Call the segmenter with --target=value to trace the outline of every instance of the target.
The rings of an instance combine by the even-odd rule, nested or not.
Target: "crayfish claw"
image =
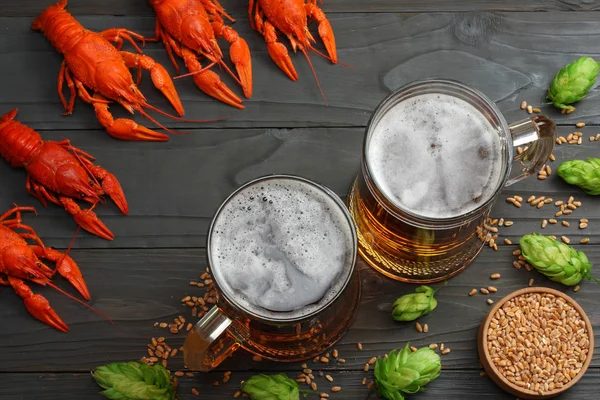
[[[100,103],[94,103],[96,115],[99,121],[110,135],[120,140],[133,141],[169,141],[169,136],[168,135],[154,131],[136,123],[136,122],[130,119],[122,118],[114,119],[107,106]]]
[[[170,76],[166,69],[161,65],[156,62],[150,70],[152,81],[154,85],[168,100],[174,108],[179,116],[184,116],[184,108]]]
[[[114,235],[104,224],[97,216],[96,213],[89,209],[87,210],[81,210],[77,213],[73,215],[75,220],[79,226],[87,231],[107,240],[114,240]]]
[[[100,194],[107,194],[119,208],[123,214],[128,215],[129,210],[126,198],[120,183],[114,175],[103,168],[92,164],[89,168],[89,170],[94,177],[102,182],[101,184],[102,190]]]
[[[240,109],[244,109],[246,107],[242,104],[242,100],[220,79],[219,75],[214,72],[209,70],[193,75],[194,82],[196,83],[197,87],[210,96],[215,98],[233,107]]]
[[[235,65],[236,71],[239,77],[239,82],[242,87],[244,94],[246,98],[251,98],[253,89],[252,80],[252,61],[249,47],[246,41],[238,35],[238,33],[232,28],[223,24],[223,21],[212,22],[212,26],[216,36],[225,38],[230,44],[230,48],[229,53],[231,61]],[[220,52],[219,46],[215,43],[214,47]]]
[[[9,275],[7,279],[17,294],[23,299],[25,307],[32,316],[50,326],[60,331],[65,332],[69,331],[68,327],[51,307],[49,301],[44,297],[42,295],[33,293],[31,289],[20,279]]]
[[[70,282],[73,287],[79,292],[84,299],[89,301],[91,297],[88,289],[81,272],[76,262],[68,255],[51,248],[44,248],[45,251],[49,260],[56,262],[58,273]]]
[[[251,98],[253,89],[252,62],[249,48],[246,41],[243,39],[238,37],[236,41],[231,44],[230,51],[230,58],[234,64],[240,80],[242,84],[243,91],[246,98]]]
[[[338,62],[337,51],[334,33],[330,23],[325,14],[316,4],[308,3],[305,5],[307,13],[310,17],[318,22],[318,33],[324,44],[331,61],[334,64]]]
[[[107,127],[107,132],[112,136],[121,140],[134,141],[168,141],[169,137],[168,135],[155,131],[138,124],[134,121],[129,119],[119,118],[109,127]]]
[[[150,71],[152,81],[155,87],[167,98],[180,117],[184,115],[184,108],[174,85],[173,81],[165,68],[150,57],[145,55],[126,52],[121,52],[123,59],[128,67],[138,67]]]
[[[78,291],[85,300],[89,301],[91,298],[89,291],[82,275],[78,266],[72,258],[67,255],[61,255],[62,262],[57,267],[59,274],[69,281],[72,286]]]
[[[32,295],[24,300],[25,307],[33,317],[56,329],[65,333],[69,331],[69,327],[62,320],[58,315],[51,307],[47,299],[41,295],[32,293]]]
[[[242,104],[242,100],[222,82],[218,74],[208,69],[204,69],[196,57],[191,51],[186,49],[183,53],[184,62],[189,71],[193,74],[193,80],[198,88],[208,95],[238,109],[243,109],[246,107]]]
[[[56,263],[56,271],[63,277],[68,280],[71,284],[82,296],[86,300],[90,300],[91,297],[88,289],[81,272],[76,262],[69,256],[49,247],[35,246],[29,246],[33,250],[37,257],[47,259]],[[43,269],[44,267],[48,271],[43,270],[46,276],[50,278],[54,275],[54,271],[42,264]]]
[[[72,215],[79,226],[87,231],[107,240],[114,240],[114,235],[104,224],[91,209],[82,210],[74,200],[68,197],[61,196],[60,201],[67,212]]]
[[[267,42],[267,49],[269,54],[272,59],[281,70],[293,81],[297,81],[298,75],[293,64],[286,47],[282,43],[276,42]]]
[[[266,43],[268,52],[271,58],[280,69],[293,81],[297,81],[298,75],[295,69],[286,47],[280,42],[277,39],[276,31],[273,25],[268,22],[265,22],[263,35]],[[295,41],[292,41],[292,45],[294,45]]]
[[[102,181],[102,187],[104,191],[113,201],[121,211],[123,214],[127,215],[129,212],[128,204],[125,195],[121,186],[119,182],[115,176],[111,173],[107,172]]]

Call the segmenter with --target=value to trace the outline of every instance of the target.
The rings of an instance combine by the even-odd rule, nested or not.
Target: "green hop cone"
[[[116,400],[173,400],[176,396],[176,392],[175,388],[171,383],[171,377],[169,371],[159,364],[151,366],[141,362],[126,362],[122,363],[114,363],[98,367],[92,372],[92,376],[101,387],[105,389],[101,394],[109,399]]]
[[[431,288],[427,286],[420,286],[414,291],[417,293],[408,294],[401,297],[396,300],[393,305],[392,318],[397,321],[412,321],[417,319],[420,317],[429,313],[435,309],[437,305],[437,301],[434,297],[435,291]]]
[[[285,374],[281,373],[269,376],[262,374],[253,376],[242,384],[242,391],[248,395],[251,400],[300,400],[300,394],[299,387],[296,381],[288,378]]]
[[[595,83],[599,70],[598,63],[590,57],[584,56],[565,66],[555,76],[547,93],[547,97],[555,107],[574,111],[575,107],[569,105],[583,99]]]
[[[520,245],[523,256],[528,263],[535,267],[537,271],[548,277],[550,280],[561,283],[567,286],[573,286],[579,284],[583,278],[589,279],[597,280],[589,274],[592,266],[584,252],[578,251],[566,244],[551,238],[535,233],[523,236],[520,240]]]
[[[377,386],[378,394],[388,400],[404,400],[404,394],[413,394],[425,390],[425,386],[440,375],[441,367],[441,363],[440,356],[433,350],[427,347],[422,348],[414,352],[410,350],[409,343],[403,349],[391,351],[387,358],[383,357],[379,357],[376,362],[374,373]]]
[[[579,187],[585,191],[589,195],[600,195],[600,158],[588,158],[587,161],[581,160],[575,160],[563,162],[559,167],[557,171],[558,175],[568,183]]]

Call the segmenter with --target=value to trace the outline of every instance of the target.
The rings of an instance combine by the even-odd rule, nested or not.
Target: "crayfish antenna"
[[[83,163],[81,156],[75,151],[72,149],[74,148],[69,141],[68,143],[68,147],[71,152],[78,161],[83,168],[97,185],[101,187],[100,183],[92,173],[88,167],[84,161]],[[76,232],[75,236],[72,241],[71,244],[72,245],[76,237],[78,232]],[[70,246],[69,249],[70,251]]]
[[[339,60],[334,62],[332,58],[326,54],[323,53],[312,46],[309,46],[310,50],[314,52],[320,56],[332,62],[333,63],[338,64],[342,66],[346,67],[350,69],[356,70],[357,68],[348,64],[341,62]]]
[[[212,67],[217,64],[221,67],[225,69],[228,74],[241,86],[243,86],[243,84],[237,76],[227,65],[222,59],[212,59],[212,62],[208,65],[197,71],[189,72],[185,74],[179,75],[172,79],[178,79],[182,78],[196,75],[201,73]]]
[[[174,120],[188,123],[192,122],[197,123],[206,123],[222,121],[231,118],[227,117],[222,118],[207,120],[195,120],[182,118],[168,113],[156,107],[151,105],[148,103],[144,103],[143,106],[148,108],[162,115]],[[156,124],[163,129],[169,132],[174,133],[182,133],[180,132],[172,131],[167,128],[162,124],[157,121],[153,118],[147,113],[140,108],[136,111],[138,111],[147,118],[151,121]]]
[[[106,315],[88,304],[68,293],[62,289],[50,282],[41,283],[44,285],[44,284],[56,290],[60,293],[82,305],[91,310],[98,315],[102,317],[112,324],[114,324],[114,322]]]
[[[81,228],[82,227],[78,225],[74,237],[72,238],[66,251],[56,263],[56,270],[61,265],[69,254],[73,246]]]
[[[185,74],[180,75],[173,77],[173,80],[187,77],[195,75],[201,73],[214,66],[216,64],[215,60],[208,65],[197,71],[189,72]]]
[[[237,76],[222,59],[219,59],[218,61],[219,65],[223,67],[226,71],[239,85],[243,87],[243,83],[241,81]]]
[[[143,116],[162,129],[170,133],[175,134],[188,134],[187,132],[183,132],[175,131],[166,127],[150,115],[140,108],[138,111]],[[158,109],[156,109],[149,105],[144,105],[160,113],[162,112]],[[174,117],[166,113],[164,114],[169,117]]]
[[[325,103],[325,105],[328,105],[328,103],[324,93],[321,86],[315,70],[306,50],[302,47],[301,46],[301,50],[307,60],[317,84],[317,85]]]

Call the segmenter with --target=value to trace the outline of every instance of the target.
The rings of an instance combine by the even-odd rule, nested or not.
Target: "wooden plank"
[[[206,130],[194,131],[190,136],[178,136],[166,144],[119,142],[98,131],[69,132],[67,136],[73,140],[73,144],[96,156],[98,163],[115,174],[122,184],[130,205],[130,216],[123,216],[113,204],[99,205],[97,212],[118,237],[111,243],[81,231],[76,247],[203,247],[210,221],[219,204],[232,192],[243,183],[259,176],[275,173],[298,174],[321,182],[341,195],[347,192],[358,169],[362,136],[362,129],[344,130],[340,129],[276,130],[241,129],[228,131]],[[49,245],[66,248],[75,232],[76,225],[72,218],[57,206],[52,205],[44,210],[37,200],[27,194],[25,187],[25,171],[13,169],[3,160],[0,164],[0,209],[8,209],[15,202],[21,205],[37,205],[39,210],[39,217],[28,216],[25,221],[32,225]],[[60,140],[65,137],[64,132],[44,132],[44,138]]]
[[[194,321],[190,308],[181,305],[180,299],[187,295],[202,295],[202,289],[189,286],[189,281],[198,279],[206,264],[205,251],[192,249],[148,250],[75,250],[71,253],[81,267],[92,295],[90,304],[114,319],[114,325],[49,288],[34,287],[35,291],[45,295],[72,330],[67,334],[57,332],[31,317],[24,308],[21,300],[7,288],[0,289],[0,320],[7,322],[0,326],[0,372],[68,372],[87,371],[94,366],[120,360],[134,360],[146,355],[146,347],[152,337],[165,336],[168,345],[176,349],[184,343],[185,331],[173,336],[165,329],[153,326],[155,322],[171,322],[180,314],[190,321]],[[390,318],[391,306],[397,297],[414,290],[414,285],[401,284],[384,277],[360,261],[363,294],[360,309],[351,329],[336,346],[346,363],[308,364],[314,369],[361,371],[368,358],[382,355],[409,342],[418,347],[441,342],[453,351],[443,357],[444,367],[478,369],[479,365],[476,349],[476,333],[489,308],[485,299],[498,300],[512,291],[527,286],[529,278],[535,278],[535,285],[553,287],[565,291],[580,303],[594,325],[596,336],[596,352],[600,350],[600,286],[586,281],[578,293],[550,282],[539,274],[512,268],[512,246],[502,246],[498,252],[486,248],[472,265],[447,283],[432,285],[438,289],[438,309],[419,320],[429,325],[429,333],[417,333],[413,323],[397,323]],[[248,354],[241,351],[221,366],[220,371],[267,370],[298,371],[300,363],[282,364],[267,361],[253,362]],[[488,296],[478,295],[471,297],[466,294],[472,289],[496,285],[498,293]],[[600,246],[582,247],[596,266],[600,258]],[[171,369],[183,369],[183,359],[180,355],[168,360]],[[489,277],[494,272],[502,273],[502,279],[492,282]],[[69,286],[61,277],[56,282],[65,289]],[[591,364],[600,368],[600,358],[595,357]],[[358,351],[356,345],[361,342],[365,350]]]
[[[274,173],[297,174],[322,183],[344,198],[359,169],[364,128],[314,129],[270,129],[196,130],[187,136],[175,136],[169,144],[137,143],[116,141],[99,131],[50,131],[42,133],[47,140],[72,139],[73,144],[96,156],[98,164],[115,173],[122,184],[130,205],[130,216],[123,216],[113,204],[101,204],[96,211],[117,237],[112,243],[82,231],[74,247],[96,248],[107,247],[203,247],[212,216],[222,201],[241,184],[254,178]],[[543,195],[565,201],[572,195],[584,205],[565,219],[572,223],[569,228],[558,225],[547,227],[548,234],[569,235],[574,241],[590,235],[593,244],[598,242],[600,212],[599,199],[584,195],[578,188],[568,185],[554,173],[548,180],[540,181],[533,177],[505,189],[492,214],[513,220],[515,225],[501,230],[502,236],[516,242],[521,235],[540,228],[542,219],[553,217],[558,208],[548,204],[541,210],[525,205],[521,210],[505,202],[505,198],[514,194],[527,198],[532,194]],[[0,164],[0,210],[7,210],[13,203],[37,206],[39,217],[25,216],[25,221],[33,226],[48,245],[67,248],[74,234],[77,225],[65,211],[51,204],[46,210],[25,189],[25,171],[12,168],[3,160]],[[554,171],[562,161],[597,156],[600,142],[589,142],[588,136],[596,133],[596,127],[585,127],[583,145],[558,145],[554,152],[558,160],[551,164]],[[589,228],[584,231],[577,228],[579,217],[590,219]],[[566,136],[573,128],[561,127],[558,134]]]
[[[376,105],[390,92],[411,81],[439,76],[465,82],[483,91],[497,103],[509,121],[522,117],[519,102],[526,100],[534,105],[541,105],[550,81],[559,68],[583,54],[595,56],[600,33],[600,22],[594,13],[551,12],[547,13],[517,13],[347,14],[332,14],[331,21],[336,34],[340,60],[354,67],[335,66],[318,56],[310,56],[330,105],[326,108],[306,61],[299,55],[292,57],[300,75],[298,82],[291,82],[269,59],[263,39],[250,29],[247,19],[239,18],[235,27],[248,42],[253,54],[254,94],[243,112],[224,105],[200,92],[190,79],[178,80],[176,84],[187,111],[187,118],[204,119],[231,117],[225,121],[207,124],[191,123],[187,125],[160,116],[159,120],[173,127],[187,128],[230,127],[364,126]],[[23,111],[21,118],[39,129],[100,129],[90,106],[77,100],[75,114],[64,118],[56,90],[57,76],[62,58],[42,35],[29,29],[31,18],[0,18],[0,74],[12,77],[5,81],[0,97],[0,110],[7,110],[17,106]],[[155,25],[152,17],[121,17],[88,16],[79,18],[87,28],[98,30],[116,26],[135,30],[147,36],[153,35]],[[600,123],[600,99],[595,88],[571,116],[561,116],[552,106],[543,106],[543,111],[564,124],[584,119],[589,123]],[[147,43],[145,52],[174,72],[162,44]],[[145,78],[141,87],[151,103],[167,110],[172,109]],[[240,94],[239,89],[230,77],[222,75],[224,81]],[[120,107],[112,107],[118,117],[126,114]]]
[[[347,1],[335,0],[328,0],[322,6],[325,12],[368,12],[372,13],[383,12],[420,12],[459,11],[463,12],[484,11],[587,11],[598,10],[598,3],[580,0],[530,0],[525,2],[516,0],[429,0],[425,1],[407,0],[401,2],[390,0],[371,0],[367,2],[356,0]],[[152,15],[152,10],[146,1],[130,1],[108,0],[101,5],[91,0],[70,0],[68,7],[71,12],[76,15]],[[0,17],[9,17],[36,16],[54,1],[51,0],[7,0],[0,3]],[[227,11],[234,14],[240,14],[245,13],[246,3],[232,0],[222,0],[221,2]]]
[[[61,374],[9,373],[1,375],[3,384],[0,388],[0,394],[3,400],[54,400],[59,392],[62,400],[98,400],[104,398],[97,394],[101,389],[89,374]],[[471,397],[476,398],[480,397],[489,400],[515,400],[514,396],[501,391],[488,377],[480,377],[478,371],[470,370],[444,370],[439,378],[428,385],[426,391],[410,396],[410,400],[427,400],[432,399],[453,400]],[[267,371],[235,372],[230,381],[217,387],[212,387],[212,382],[222,379],[223,375],[215,372],[196,376],[192,378],[185,377],[180,380],[178,393],[183,400],[203,399],[220,400],[229,400],[240,387],[240,381],[247,379],[253,375]],[[363,376],[372,379],[372,373],[365,373],[357,371],[338,371],[329,373],[335,380],[331,384],[321,377],[317,377],[318,391],[328,392],[331,400],[354,400],[377,399],[376,395],[361,383]],[[597,387],[600,382],[600,371],[592,368],[575,386],[564,394],[555,399],[560,400],[597,400]],[[343,391],[336,393],[329,392],[332,385],[340,385]],[[192,388],[198,389],[200,396],[192,395]],[[307,400],[316,399],[316,395],[308,395]],[[296,376],[290,373],[290,377]]]

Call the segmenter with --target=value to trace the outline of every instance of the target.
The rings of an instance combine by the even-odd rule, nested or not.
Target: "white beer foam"
[[[432,218],[447,218],[465,214],[477,208],[491,197],[502,180],[502,150],[499,131],[474,106],[459,98],[445,94],[423,94],[402,101],[386,113],[374,128],[368,144],[367,155],[369,169],[378,187],[388,199],[400,208],[417,215]]]
[[[272,318],[272,312],[289,312],[297,310],[299,316],[310,312],[307,306],[318,303],[326,304],[340,289],[335,284],[352,265],[353,243],[352,229],[338,204],[326,194],[304,182],[288,178],[260,181],[244,189],[222,208],[214,224],[210,245],[212,262],[211,269],[220,286],[238,302],[261,307],[260,313]]]

